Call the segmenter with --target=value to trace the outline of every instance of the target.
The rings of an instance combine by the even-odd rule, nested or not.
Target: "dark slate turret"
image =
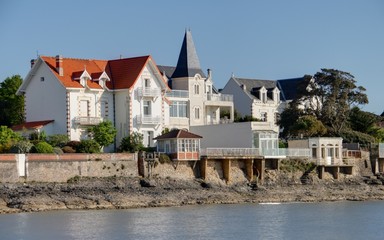
[[[190,30],[189,30],[185,32],[185,34],[183,42],[179,56],[176,68],[172,76],[172,78],[190,77],[194,77],[196,75],[194,74],[199,74],[203,77],[205,78],[205,76],[202,70],[201,69],[200,64]]]

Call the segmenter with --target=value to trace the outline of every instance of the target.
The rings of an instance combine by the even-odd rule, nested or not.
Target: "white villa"
[[[287,106],[290,101],[296,97],[296,89],[298,82],[304,78],[298,78],[279,80],[266,80],[242,78],[232,76],[228,81],[224,88],[220,92],[233,95],[235,108],[238,113],[243,116],[251,116],[263,122],[267,122],[275,125],[275,129],[279,127],[275,124],[279,119],[280,115]]]
[[[189,126],[214,124],[233,121],[233,115],[234,109],[232,96],[219,93],[214,87],[211,72],[206,77],[201,69],[190,31],[186,31],[176,67],[158,66],[151,56],[144,56],[112,60],[102,60],[65,58],[59,55],[54,57],[46,56],[41,56],[31,61],[31,68],[17,92],[25,96],[25,116],[26,122],[16,128],[20,131],[33,130],[38,122],[38,131],[45,131],[46,135],[59,134],[66,134],[72,140],[79,140],[88,138],[87,128],[106,120],[110,120],[118,131],[114,147],[118,146],[121,140],[133,132],[138,132],[144,135],[144,146],[155,147],[155,137],[161,135],[162,129],[189,129]],[[230,113],[229,119],[220,119],[220,113],[224,110]],[[113,145],[106,150],[113,151]]]

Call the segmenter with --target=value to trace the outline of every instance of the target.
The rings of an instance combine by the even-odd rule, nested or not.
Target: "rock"
[[[141,179],[140,181],[140,185],[143,187],[156,187],[156,184],[152,181],[148,179]]]
[[[201,185],[200,183],[201,187],[208,189],[212,188],[212,184],[208,183],[204,181],[202,183],[201,181]]]

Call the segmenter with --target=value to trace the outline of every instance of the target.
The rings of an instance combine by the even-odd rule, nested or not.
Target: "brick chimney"
[[[30,64],[31,69],[34,65],[36,60],[36,59],[31,59],[30,62],[31,66]]]
[[[58,72],[59,76],[63,76],[64,72],[63,67],[63,59],[61,55],[56,55],[56,71]]]

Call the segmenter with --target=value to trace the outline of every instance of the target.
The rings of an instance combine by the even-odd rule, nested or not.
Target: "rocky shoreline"
[[[199,179],[193,180],[184,180],[168,178],[153,178],[149,179],[116,177],[104,178],[80,178],[72,179],[67,183],[0,183],[0,213],[36,212],[41,211],[75,209],[118,209],[188,205],[197,204],[222,204],[245,203],[286,202],[306,202],[339,201],[347,200],[352,201],[377,200],[384,200],[384,186],[381,180],[374,177],[351,177],[335,180],[331,178],[320,180],[313,176],[305,183],[298,177],[293,176],[277,177],[270,174],[262,185],[247,182],[228,185],[220,182],[210,183]]]

